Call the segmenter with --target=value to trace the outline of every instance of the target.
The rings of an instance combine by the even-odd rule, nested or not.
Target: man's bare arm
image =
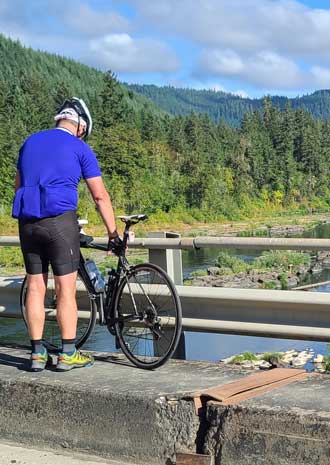
[[[118,234],[117,232],[115,218],[111,201],[110,197],[104,185],[102,178],[100,176],[97,177],[86,179],[86,183],[103,220],[108,232],[109,238],[115,238]]]

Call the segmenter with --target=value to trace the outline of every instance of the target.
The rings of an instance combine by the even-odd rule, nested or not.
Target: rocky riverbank
[[[277,266],[272,269],[267,270],[249,269],[235,273],[229,268],[218,266],[213,266],[199,272],[193,273],[188,279],[188,283],[194,286],[209,287],[247,288],[256,289],[264,288],[275,289],[289,289],[300,285],[305,281],[309,274],[314,274],[321,273],[323,269],[330,268],[330,252],[319,252],[312,257],[309,265],[294,266],[289,264],[286,269]]]
[[[220,363],[227,365],[235,365],[245,369],[257,369],[266,370],[279,367],[287,367],[302,368],[309,364],[311,366],[308,368],[318,372],[327,372],[327,360],[328,356],[324,356],[320,354],[315,355],[314,349],[309,348],[300,352],[293,349],[285,352],[263,353],[258,353],[254,354],[250,352],[246,352],[229,357],[220,360]]]

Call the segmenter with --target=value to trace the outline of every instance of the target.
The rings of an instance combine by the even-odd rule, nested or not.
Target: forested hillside
[[[112,73],[102,73],[68,59],[27,49],[17,43],[0,37],[0,188],[1,202],[10,210],[18,150],[23,141],[30,133],[52,126],[55,109],[65,96],[75,94],[84,97],[91,108],[95,122],[95,128],[89,142],[97,154],[117,212],[142,212],[161,217],[166,214],[172,219],[216,221],[222,218],[236,218],[255,214],[255,210],[330,204],[329,174],[330,146],[330,123],[320,119],[315,119],[304,109],[294,110],[288,105],[282,112],[268,99],[264,100],[262,108],[245,114],[240,128],[234,128],[223,121],[217,124],[206,113],[172,117],[160,111],[120,85]],[[80,212],[95,218],[95,210],[85,189],[81,190]]]
[[[188,115],[191,111],[206,113],[216,122],[220,122],[222,119],[234,127],[240,125],[245,114],[258,109],[261,110],[263,106],[263,99],[257,99],[243,98],[226,92],[210,90],[200,90],[179,88],[175,88],[170,86],[158,87],[154,85],[147,85],[125,84],[128,88],[148,98],[165,111],[175,115]],[[315,117],[330,120],[330,90],[322,90],[309,95],[290,99],[286,97],[275,96],[269,97],[274,105],[283,110],[289,102],[293,109],[304,108],[310,112]]]

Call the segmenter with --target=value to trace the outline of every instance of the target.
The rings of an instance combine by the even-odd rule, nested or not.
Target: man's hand
[[[108,251],[107,255],[110,255],[114,254],[118,256],[123,249],[123,242],[119,235],[118,234],[114,237],[109,236],[108,245]]]

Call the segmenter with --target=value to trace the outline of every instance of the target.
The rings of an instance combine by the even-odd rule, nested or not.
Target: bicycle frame
[[[127,223],[125,229],[123,236],[123,246],[118,258],[117,268],[115,270],[115,279],[113,279],[109,276],[108,281],[105,286],[105,291],[102,293],[95,293],[92,283],[85,269],[84,262],[84,258],[80,250],[80,259],[79,270],[87,286],[90,298],[94,299],[97,305],[99,316],[99,325],[106,325],[111,328],[115,325],[114,306],[115,300],[119,284],[123,274],[125,275],[129,270],[130,266],[126,258],[126,250],[128,239],[128,234],[131,223]],[[91,236],[85,236],[91,239],[83,244],[81,244],[81,248],[87,248],[107,252],[108,250],[107,246],[93,244]],[[132,298],[133,296],[130,290],[131,296]]]
[[[99,325],[106,325],[110,330],[116,322],[114,305],[119,285],[121,278],[126,276],[130,269],[130,266],[126,258],[126,249],[128,238],[128,232],[131,224],[126,224],[126,225],[123,237],[123,246],[118,258],[118,263],[115,272],[115,279],[113,280],[109,277],[105,287],[105,292],[97,294],[94,290],[93,286],[84,266],[84,257],[80,251],[80,264],[79,268],[83,278],[87,284],[89,296],[96,301],[99,317]],[[127,284],[135,312],[135,314],[131,314],[124,317],[125,320],[133,320],[140,316],[138,312],[133,293],[129,282],[127,279]],[[83,248],[87,248],[107,252],[108,250],[106,246],[93,244],[92,242],[86,242],[86,244],[81,246]],[[149,297],[146,293],[141,283],[137,282],[138,285],[148,301],[151,307],[154,308],[153,304]],[[153,329],[156,334],[157,330]]]

